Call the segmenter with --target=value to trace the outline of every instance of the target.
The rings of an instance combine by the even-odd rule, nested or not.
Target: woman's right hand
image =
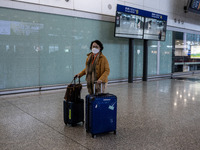
[[[81,75],[77,74],[73,77],[76,78],[78,78],[76,77],[80,78],[80,76]]]

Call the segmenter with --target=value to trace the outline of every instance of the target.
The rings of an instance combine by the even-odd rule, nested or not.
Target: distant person
[[[90,47],[91,52],[88,55],[87,53],[86,65],[85,69],[84,69],[79,73],[74,76],[77,77],[81,77],[85,75],[86,75],[87,87],[89,94],[94,94],[94,90],[93,92],[94,86],[94,82],[97,81],[97,82],[95,85],[95,93],[100,93],[101,91],[101,82],[102,84],[102,92],[104,92],[108,81],[108,76],[110,72],[109,64],[107,59],[102,53],[103,48],[104,48],[102,43],[98,40],[94,40],[96,41],[92,41]]]
[[[148,23],[148,30],[150,30],[151,29],[152,21],[151,19]]]
[[[158,38],[159,38],[160,41],[162,37],[162,31],[160,30]]]
[[[137,28],[139,28],[140,30],[141,25],[141,21],[142,20],[138,19]]]

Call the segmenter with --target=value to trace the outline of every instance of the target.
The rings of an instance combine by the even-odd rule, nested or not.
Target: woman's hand
[[[77,74],[73,77],[76,78],[78,78],[76,77],[80,78],[80,76],[81,75]]]
[[[100,84],[102,83],[102,80],[97,80],[97,83]]]

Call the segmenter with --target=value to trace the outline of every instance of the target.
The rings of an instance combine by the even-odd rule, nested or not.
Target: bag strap
[[[74,84],[76,84],[76,81],[77,77],[74,77],[72,81],[71,80],[71,85],[74,80]],[[79,85],[80,83],[80,77],[78,77],[79,79]]]
[[[80,76],[79,78],[79,85],[80,83]]]
[[[70,85],[71,83],[72,85],[72,81],[73,82],[75,78],[71,81]]]

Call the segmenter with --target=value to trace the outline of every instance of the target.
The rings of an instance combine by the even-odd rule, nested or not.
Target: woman
[[[86,75],[87,86],[89,94],[93,94],[94,92],[93,93],[94,82],[97,81],[95,88],[95,93],[100,93],[101,91],[101,82],[102,84],[102,92],[104,92],[108,81],[108,76],[110,72],[109,64],[106,58],[102,53],[103,48],[103,44],[98,40],[96,40],[91,42],[90,49],[92,52],[88,54],[87,53],[86,65],[85,69],[84,69],[78,74],[74,76],[77,77],[81,77],[85,75]]]

